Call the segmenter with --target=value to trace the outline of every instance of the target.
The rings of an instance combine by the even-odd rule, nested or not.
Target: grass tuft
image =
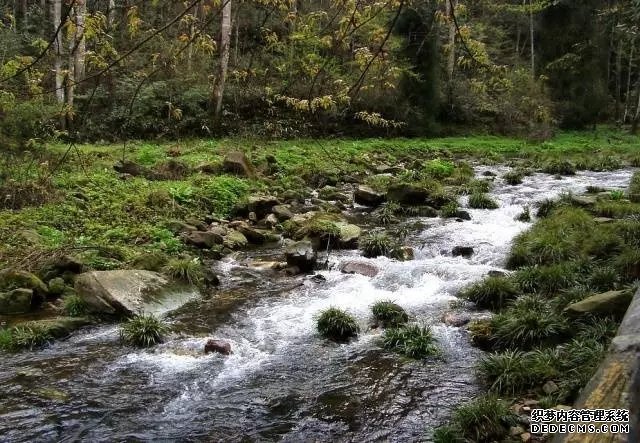
[[[123,342],[138,347],[149,347],[162,342],[168,331],[168,327],[159,319],[151,315],[142,315],[131,319],[121,326],[120,331],[120,336]]]
[[[63,302],[63,308],[66,314],[70,316],[81,316],[87,313],[88,307],[86,302],[83,298],[76,294],[66,295],[62,300]]]
[[[385,328],[401,326],[406,323],[409,319],[408,315],[402,307],[395,303],[389,300],[383,300],[375,303],[372,307],[372,312],[375,319]]]
[[[198,258],[173,258],[175,259],[170,259],[163,269],[164,273],[174,279],[183,281],[193,285],[199,284],[203,278],[203,273],[202,266]]]
[[[359,331],[359,327],[355,319],[345,311],[332,307],[321,312],[317,319],[317,331],[325,338],[338,342],[344,342],[353,337],[357,336]]]
[[[484,309],[500,310],[506,306],[508,302],[516,298],[519,294],[518,289],[510,279],[503,277],[488,277],[482,281],[462,290],[459,296],[475,303],[479,308]]]
[[[429,327],[421,326],[413,324],[386,330],[383,337],[383,344],[386,349],[393,350],[411,358],[420,359],[439,354],[438,347],[434,344],[435,340]]]
[[[469,198],[469,207],[476,209],[497,209],[499,206],[497,202],[484,193],[478,192],[474,192],[476,193],[471,194]]]

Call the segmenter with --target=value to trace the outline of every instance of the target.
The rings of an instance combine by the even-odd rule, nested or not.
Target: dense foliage
[[[288,137],[315,133],[372,134],[428,134],[457,125],[486,128],[494,132],[523,133],[535,138],[548,138],[555,126],[584,127],[603,120],[638,125],[640,106],[640,77],[638,70],[637,25],[640,15],[640,0],[563,2],[506,0],[465,2],[458,0],[363,2],[344,0],[217,2],[172,2],[164,0],[131,4],[120,0],[69,2],[58,0],[36,3],[15,0],[0,2],[0,95],[1,135],[24,143],[53,135],[105,139],[245,133]]]

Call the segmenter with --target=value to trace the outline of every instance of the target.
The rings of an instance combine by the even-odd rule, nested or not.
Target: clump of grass
[[[511,412],[507,403],[493,395],[485,395],[457,408],[453,417],[453,425],[466,440],[476,442],[485,442],[500,441],[508,435],[510,427],[515,425],[517,417]]]
[[[628,190],[629,198],[632,202],[636,203],[640,203],[640,172],[635,172],[632,177],[630,183]]]
[[[383,232],[373,232],[360,238],[359,245],[363,256],[370,258],[374,258],[380,256],[387,256],[385,257],[400,259],[402,256],[402,252],[401,247],[402,247],[396,239]]]
[[[120,337],[122,341],[128,344],[139,347],[149,347],[162,342],[168,331],[168,327],[159,319],[152,315],[143,315],[134,317],[121,326],[120,331]]]
[[[592,209],[592,211],[596,216],[611,218],[618,218],[620,219],[628,217],[636,217],[640,215],[640,204],[634,203],[624,200],[603,200],[597,202]]]
[[[402,208],[398,203],[394,202],[386,202],[382,207],[378,213],[377,218],[378,222],[383,225],[391,225],[397,221],[396,215],[400,212]]]
[[[609,194],[609,199],[612,200],[616,201],[623,200],[625,197],[625,192],[621,190],[611,190]]]
[[[519,290],[512,280],[504,277],[488,277],[480,282],[468,287],[460,292],[459,296],[475,303],[480,308],[484,309],[499,310],[505,307],[507,303],[516,298],[519,294]]]
[[[19,325],[11,328],[0,329],[0,349],[6,352],[16,352],[25,349],[31,350],[45,345],[53,340],[53,337],[48,329],[38,326]]]
[[[566,160],[553,159],[546,164],[543,168],[543,172],[554,175],[575,175],[576,171],[576,167],[570,162]]]
[[[560,314],[553,311],[549,302],[538,296],[528,295],[518,299],[507,309],[492,319],[493,332],[492,341],[496,346],[504,348],[530,349],[537,346],[546,345],[559,342],[568,335],[569,327],[567,320]]]
[[[478,371],[482,378],[488,382],[490,390],[502,394],[512,394],[529,386],[531,373],[528,366],[530,362],[526,359],[527,354],[525,352],[516,350],[508,350],[503,352],[497,352],[488,354],[481,359],[477,367]]]
[[[405,310],[397,304],[389,300],[376,302],[372,307],[372,312],[375,319],[382,324],[383,328],[397,327],[406,323],[409,318]]]
[[[515,217],[516,222],[517,221],[524,222],[530,222],[531,220],[531,215],[529,206],[525,206],[522,212]]]
[[[355,319],[345,311],[332,307],[321,312],[317,319],[316,327],[320,335],[328,339],[338,342],[343,342],[358,335],[359,327]]]
[[[561,263],[547,266],[530,266],[519,269],[514,275],[513,279],[524,293],[538,293],[548,295],[552,295],[564,289],[570,288],[576,285],[580,279],[578,264],[570,263]]]
[[[551,199],[544,199],[536,204],[537,208],[536,216],[540,218],[547,217],[558,207],[558,203]]]
[[[425,358],[429,356],[437,355],[440,352],[434,342],[435,340],[429,327],[417,325],[414,324],[386,330],[383,337],[383,344],[386,349],[393,350],[409,357],[417,359]]]
[[[81,316],[87,313],[88,307],[86,302],[83,298],[76,294],[66,295],[62,300],[63,302],[63,308],[65,313],[70,316]]]
[[[458,202],[456,201],[452,201],[440,208],[440,215],[444,218],[453,218],[457,217],[459,209]]]
[[[499,206],[497,202],[484,193],[479,192],[475,192],[469,196],[469,207],[476,209],[497,209]]]
[[[517,171],[511,171],[502,176],[504,177],[503,178],[507,184],[512,185],[518,185],[522,183],[523,181],[523,174]]]
[[[586,341],[593,340],[602,343],[606,343],[612,339],[615,335],[619,326],[618,322],[610,318],[603,318],[599,319],[590,319],[585,323],[578,325],[578,330],[575,338],[579,341]]]
[[[613,261],[613,265],[623,278],[626,283],[640,278],[640,250],[636,248],[625,248]]]
[[[603,292],[616,289],[619,283],[619,275],[617,270],[610,266],[601,266],[593,269],[590,273],[587,284],[590,289],[597,292]]]
[[[202,266],[198,258],[176,258],[170,259],[163,269],[164,273],[174,279],[183,281],[195,285],[199,284],[203,278],[203,273]]]

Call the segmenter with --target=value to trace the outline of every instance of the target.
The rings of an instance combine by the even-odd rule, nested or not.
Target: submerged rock
[[[353,261],[344,262],[340,267],[341,272],[348,274],[358,274],[363,275],[369,277],[374,277],[379,273],[379,269],[374,265],[370,263],[364,262]]]
[[[317,260],[317,255],[310,241],[298,241],[286,247],[285,256],[287,263],[290,267],[296,267],[303,272],[309,272],[313,270]]]
[[[155,272],[142,270],[115,270],[111,271],[93,271],[81,274],[76,278],[75,289],[77,293],[87,304],[89,312],[109,314],[138,315],[144,313],[145,302],[151,297],[167,287],[170,283],[165,277]]]
[[[204,346],[204,350],[205,354],[214,353],[219,353],[223,355],[228,355],[232,354],[231,346],[229,342],[221,340],[215,339],[209,339]]]
[[[463,256],[461,257],[467,258],[471,257],[474,253],[474,251],[473,247],[467,246],[455,246],[452,250],[452,254],[455,258],[457,256]]]
[[[444,314],[443,319],[442,319],[444,323],[450,326],[456,327],[460,327],[465,325],[471,321],[471,315],[466,313],[461,313],[449,312]]]
[[[22,314],[27,312],[31,309],[33,294],[32,289],[20,288],[3,293],[0,293],[0,315]]]

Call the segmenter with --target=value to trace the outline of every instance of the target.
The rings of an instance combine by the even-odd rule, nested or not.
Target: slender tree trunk
[[[108,27],[109,29],[113,29],[115,22],[115,12],[116,7],[115,0],[109,0],[108,2],[107,21]]]
[[[445,12],[447,17],[449,21],[448,38],[448,47],[447,70],[448,80],[450,84],[453,80],[453,74],[455,66],[455,44],[456,30],[454,20],[454,16],[457,0],[445,0]]]
[[[616,56],[616,63],[615,67],[616,71],[615,76],[615,116],[616,122],[620,122],[621,116],[622,84],[622,63],[623,41],[622,35],[620,35],[617,47]]]
[[[633,59],[635,48],[635,37],[631,43],[629,55],[628,67],[627,78],[627,84],[625,98],[625,107],[622,121],[623,125],[627,120],[629,109],[630,101],[631,97],[630,96],[632,79],[632,75]]]
[[[214,85],[213,92],[214,117],[215,123],[219,122],[221,114],[224,91],[229,59],[231,30],[231,0],[223,0],[221,20],[221,27],[219,43],[219,61],[218,74]]]
[[[640,77],[637,82],[637,84],[636,91],[638,100],[636,108],[635,115],[632,122],[631,133],[635,135],[638,131],[638,127],[640,123]]]
[[[65,99],[64,94],[64,78],[62,70],[62,32],[59,31],[53,45],[54,53],[54,59],[55,91],[56,97],[59,104],[63,104]],[[54,33],[56,32],[61,23],[62,7],[62,0],[51,0],[51,13]]]
[[[531,74],[535,79],[535,55],[534,32],[533,8],[533,0],[529,0],[529,5],[530,9],[529,14],[530,39],[530,56],[531,70]]]
[[[74,62],[75,70],[75,81],[78,82],[84,78],[85,72],[86,45],[85,32],[86,6],[86,0],[76,0],[75,7],[74,7],[76,14],[76,42],[77,44]]]

